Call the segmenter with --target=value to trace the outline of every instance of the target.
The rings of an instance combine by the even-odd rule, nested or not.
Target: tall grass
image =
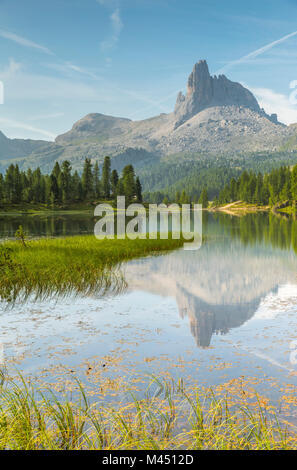
[[[0,298],[10,301],[20,298],[24,299],[33,293],[39,298],[64,294],[77,293],[89,294],[94,292],[121,291],[126,285],[120,270],[121,263],[130,259],[159,253],[180,247],[184,241],[171,239],[165,240],[117,240],[98,240],[93,236],[75,236],[65,238],[43,239],[26,242],[26,246],[16,241],[1,243],[0,248]]]
[[[25,450],[54,449],[70,450],[75,449],[123,450],[140,449],[150,450],[175,449],[213,449],[220,450],[243,449],[265,450],[280,449],[295,449],[297,445],[297,435],[295,429],[286,429],[285,425],[279,423],[275,414],[267,415],[260,402],[258,408],[251,410],[245,402],[235,407],[230,405],[227,397],[218,399],[210,392],[203,392],[198,389],[187,391],[182,381],[175,383],[158,379],[157,394],[155,378],[153,390],[149,387],[143,399],[137,399],[131,392],[131,399],[127,403],[115,406],[100,403],[90,404],[82,387],[78,382],[79,396],[75,402],[68,400],[60,401],[52,392],[43,390],[36,391],[23,380],[20,385],[11,382],[0,389],[0,449],[21,449]]]

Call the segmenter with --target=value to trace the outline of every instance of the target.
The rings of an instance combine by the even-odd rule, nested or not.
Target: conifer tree
[[[208,197],[207,190],[208,189],[204,188],[203,189],[200,196],[199,201],[199,202],[202,206],[202,208],[207,208],[208,206]]]
[[[109,198],[110,196],[110,174],[111,168],[110,157],[108,156],[107,155],[104,159],[104,161],[102,171],[102,189],[103,195],[105,198]]]
[[[114,169],[111,174],[111,187],[112,195],[114,198],[116,197],[117,187],[119,179],[118,173],[116,169]]]
[[[101,189],[100,176],[100,172],[98,162],[96,161],[94,168],[94,191],[96,199],[100,198],[101,194]]]
[[[136,198],[138,203],[142,203],[143,200],[142,195],[142,187],[140,182],[139,177],[136,177],[136,181],[135,185],[136,189]]]
[[[94,197],[93,177],[91,160],[88,158],[86,158],[85,161],[82,176],[82,185],[83,195],[84,199],[88,201],[89,200]]]

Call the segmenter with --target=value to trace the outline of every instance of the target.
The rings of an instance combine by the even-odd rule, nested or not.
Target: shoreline
[[[261,206],[254,204],[248,204],[241,201],[236,201],[234,202],[208,209],[209,212],[219,212],[231,215],[238,215],[236,216],[244,215],[248,213],[270,212],[276,215],[279,214],[293,215],[293,208],[290,206],[286,206],[285,208],[281,208],[276,206]]]

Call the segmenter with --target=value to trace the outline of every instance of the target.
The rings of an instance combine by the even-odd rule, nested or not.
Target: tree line
[[[252,203],[260,205],[268,205],[273,206],[279,203],[286,202],[290,202],[296,205],[297,197],[297,165],[292,167],[288,166],[282,166],[266,174],[258,173],[251,171],[243,171],[238,179],[231,178],[230,182],[220,191],[219,196],[214,202],[221,204],[241,200],[248,203]]]
[[[60,164],[56,162],[51,174],[42,174],[40,168],[33,170],[20,171],[19,166],[12,164],[8,167],[5,174],[0,174],[0,204],[42,203],[51,206],[56,206],[64,204],[83,202],[88,202],[101,199],[107,200],[114,199],[119,195],[125,196],[128,204],[133,201],[138,202],[142,202],[142,189],[140,181],[136,175],[132,165],[125,166],[120,176],[116,170],[111,170],[111,164],[110,157],[106,156],[101,170],[97,161],[93,166],[89,158],[85,159],[83,170],[81,175],[77,171],[73,172],[70,162],[66,160]]]
[[[177,191],[181,192],[185,189],[191,200],[197,202],[203,188],[206,187],[209,198],[212,202],[216,196],[218,198],[220,192],[230,181],[232,177],[238,178],[244,170],[258,172],[266,173],[282,166],[289,166],[297,164],[297,152],[285,151],[285,152],[263,151],[259,152],[253,152],[236,154],[217,155],[202,154],[172,155],[138,169],[143,186],[145,200],[148,201],[158,198],[160,203],[166,197],[173,202]]]
[[[178,205],[186,204],[190,204],[192,205],[196,203],[201,204],[203,208],[207,208],[209,204],[208,192],[205,186],[200,193],[196,197],[192,196],[185,190],[180,191],[176,191],[175,196],[171,197],[167,194],[164,195],[164,193],[160,191],[157,191],[153,193],[145,194],[145,196],[149,201],[151,203],[158,204],[163,203],[167,205],[173,203],[180,204]]]

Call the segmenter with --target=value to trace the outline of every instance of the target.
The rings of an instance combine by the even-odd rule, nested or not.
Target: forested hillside
[[[238,179],[232,178],[230,182],[221,191],[217,202],[222,203],[233,202],[239,200],[254,204],[275,206],[278,203],[287,202],[291,202],[295,207],[297,199],[297,164],[292,168],[287,166],[283,166],[266,174],[244,171]]]
[[[142,182],[145,195],[145,199],[154,202],[160,202],[165,198],[174,201],[177,192],[185,191],[191,200],[196,201],[200,194],[203,188],[207,189],[210,201],[219,196],[220,192],[230,180],[232,177],[237,178],[245,170],[265,173],[281,166],[291,166],[297,163],[297,152],[260,152],[258,153],[219,156],[215,156],[190,154],[186,156],[178,155],[173,156],[163,159],[152,167],[139,168],[138,172]]]

